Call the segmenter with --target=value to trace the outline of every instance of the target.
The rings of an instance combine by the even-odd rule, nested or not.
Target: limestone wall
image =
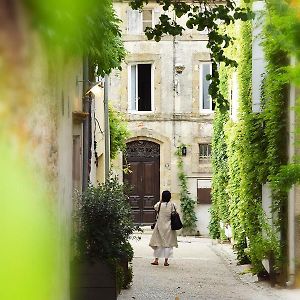
[[[178,202],[180,189],[177,177],[177,161],[175,153],[178,146],[182,143],[187,146],[187,154],[184,158],[185,170],[189,180],[190,191],[193,198],[197,198],[197,178],[211,178],[211,167],[210,162],[199,162],[199,143],[211,143],[213,113],[204,114],[200,112],[199,85],[200,81],[199,70],[200,62],[210,62],[209,52],[206,47],[207,37],[204,33],[188,30],[183,36],[174,38],[170,37],[164,37],[161,42],[148,41],[143,33],[132,34],[128,30],[129,7],[127,2],[116,2],[114,6],[118,15],[122,20],[123,38],[128,54],[120,72],[116,71],[111,74],[109,84],[109,99],[119,111],[126,113],[132,135],[130,140],[141,139],[150,140],[159,143],[161,148],[160,165],[160,190],[170,189],[174,199]],[[152,71],[153,79],[153,112],[133,112],[129,110],[129,93],[128,89],[129,83],[129,66],[133,63],[150,63],[154,66]],[[209,222],[208,205],[197,205],[197,211],[198,219],[202,221],[198,228],[201,234],[208,234],[207,226]],[[161,9],[152,1],[147,7],[154,8],[154,18],[158,18]],[[174,68],[179,65],[184,65],[184,70],[180,75]],[[121,156],[118,163],[121,165]],[[137,20],[135,25],[139,26]]]

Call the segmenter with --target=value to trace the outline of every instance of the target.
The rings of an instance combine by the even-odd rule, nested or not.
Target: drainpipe
[[[105,178],[106,180],[109,176],[110,166],[110,137],[109,118],[108,99],[108,75],[105,75],[104,94],[104,125],[105,149],[104,157],[105,161]]]
[[[176,146],[176,133],[175,110],[176,92],[176,86],[175,88],[176,81],[175,72],[176,72],[175,68],[176,60],[176,38],[177,37],[173,36],[173,44],[172,42],[173,50],[173,67],[172,65],[173,76],[172,81],[173,79],[173,104],[172,108],[173,112],[172,119],[172,128],[173,144],[175,148]],[[176,20],[176,16],[174,13],[174,20]]]
[[[294,286],[295,280],[295,268],[296,270],[295,261],[295,186],[293,185],[289,192],[288,197],[288,251],[289,257],[288,282],[285,284],[289,287]],[[292,163],[295,153],[295,111],[294,109],[295,105],[296,93],[295,86],[290,86],[289,103],[289,159],[289,163]],[[291,60],[291,65],[295,65],[295,59],[294,56]]]
[[[83,59],[83,111],[89,113],[88,117],[84,120],[83,125],[83,149],[82,154],[83,152],[82,169],[82,190],[83,192],[87,189],[89,180],[89,146],[90,134],[89,130],[90,116],[90,102],[89,95],[86,95],[87,90],[88,92],[89,86],[89,71],[88,58],[86,55]]]

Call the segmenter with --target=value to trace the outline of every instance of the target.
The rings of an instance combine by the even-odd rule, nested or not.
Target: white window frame
[[[205,79],[203,75],[203,65],[205,64],[209,64],[210,66],[210,74],[212,74],[212,63],[209,61],[201,61],[199,64],[199,95],[200,109],[200,113],[206,114],[210,114],[214,112],[213,107],[212,99],[210,95],[209,96],[210,102],[210,106],[208,109],[203,107],[203,79]]]
[[[206,161],[211,159],[212,146],[211,143],[200,143],[198,144],[199,158],[199,162]],[[207,146],[207,151],[208,153],[208,148],[210,145],[210,155],[208,156],[201,156],[200,149],[200,145],[204,145]]]
[[[142,114],[146,114],[153,113],[154,111],[154,63],[150,61],[148,62],[138,62],[130,63],[128,66],[128,111],[129,113]],[[132,66],[137,66],[142,64],[150,64],[151,66],[151,110],[147,111],[139,111],[138,108],[138,68],[136,68],[136,87],[135,92],[136,96],[135,103],[135,109],[131,109],[132,99],[131,86],[132,82],[131,77],[131,70]]]

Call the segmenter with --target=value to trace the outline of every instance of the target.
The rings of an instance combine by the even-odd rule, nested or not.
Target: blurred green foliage
[[[5,137],[0,132],[0,163],[1,167],[0,178],[0,199],[1,204],[0,217],[1,238],[0,257],[1,272],[0,273],[0,299],[9,299],[13,300],[26,299],[34,300],[49,299],[53,299],[53,296],[59,296],[60,292],[58,289],[60,279],[58,269],[58,258],[56,254],[58,250],[57,236],[58,230],[58,222],[52,214],[54,208],[49,200],[51,199],[44,186],[42,179],[37,177],[23,159],[22,155],[16,157],[14,151],[15,150]]]
[[[111,70],[120,66],[120,62],[125,58],[125,50],[121,38],[121,32],[119,28],[120,21],[115,14],[112,4],[112,0],[88,0],[84,1],[76,0],[48,0],[44,1],[36,0],[23,0],[33,29],[37,30],[44,38],[50,54],[54,48],[61,47],[69,55],[83,55],[88,56],[91,62],[98,66],[98,75],[110,74]]]

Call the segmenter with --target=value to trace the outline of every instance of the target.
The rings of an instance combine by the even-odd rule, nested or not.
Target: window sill
[[[152,114],[155,112],[153,111],[128,111],[128,114],[135,115],[139,115]]]
[[[213,115],[214,113],[214,111],[210,110],[200,110],[200,115]]]

